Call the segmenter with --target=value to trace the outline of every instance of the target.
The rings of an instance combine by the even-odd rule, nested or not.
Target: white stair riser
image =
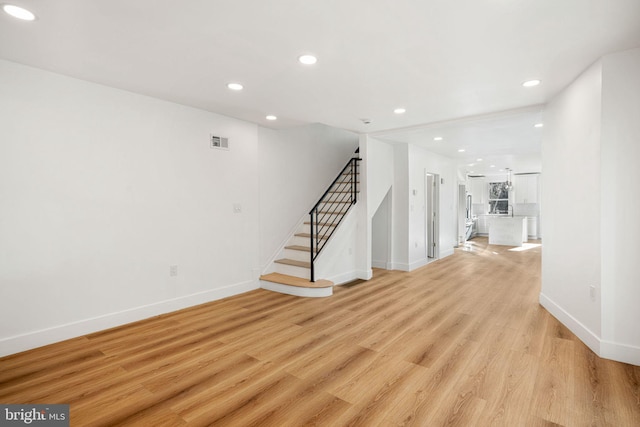
[[[310,245],[310,237],[306,237],[294,236],[289,240],[289,242],[286,246],[292,245],[296,245],[309,247]]]
[[[343,215],[331,214],[326,214],[320,213],[319,212],[318,217],[319,222],[324,223],[337,223],[342,216]]]
[[[300,261],[309,262],[310,260],[310,252],[303,251],[290,249],[285,249],[283,252],[283,256],[282,258],[290,259]]]
[[[306,288],[291,286],[265,281],[260,281],[261,288],[280,293],[303,297],[327,297],[333,295],[333,287],[319,288]]]
[[[294,266],[283,264],[275,263],[276,272],[288,275],[302,278],[310,280],[310,269]]]
[[[322,234],[328,231],[330,234],[335,228],[335,226],[322,226],[324,225],[316,226],[314,224],[314,229],[319,228]],[[311,227],[310,224],[304,224],[300,231],[299,232],[310,234]]]

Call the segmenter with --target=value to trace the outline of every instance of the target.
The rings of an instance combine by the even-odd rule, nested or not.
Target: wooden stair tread
[[[263,280],[271,282],[276,283],[292,286],[308,288],[320,288],[333,287],[334,283],[330,281],[326,280],[318,280],[315,282],[310,282],[309,280],[297,277],[282,274],[278,273],[272,273],[260,276],[260,280]]]
[[[308,246],[294,245],[288,245],[290,246],[285,246],[285,249],[296,250],[301,251],[310,252],[310,248]],[[317,250],[318,249],[314,250],[317,251]]]
[[[310,262],[306,261],[302,261],[287,259],[283,259],[275,260],[276,263],[288,265],[305,268],[310,268]]]

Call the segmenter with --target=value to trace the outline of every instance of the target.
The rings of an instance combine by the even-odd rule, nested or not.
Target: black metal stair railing
[[[357,202],[359,173],[358,168],[360,158],[353,157],[347,164],[325,192],[309,213],[310,217],[310,281],[314,283],[315,279],[314,263],[317,257],[352,205]]]

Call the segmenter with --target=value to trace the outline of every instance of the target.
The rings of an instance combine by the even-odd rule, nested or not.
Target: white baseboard
[[[452,247],[452,248],[445,250],[441,251],[439,258],[440,259],[453,255],[455,252],[455,248]]]
[[[373,268],[387,269],[388,265],[388,263],[384,261],[378,261],[372,260],[371,263]]]
[[[427,265],[430,262],[428,258],[423,258],[421,259],[413,262],[408,265],[409,269],[405,271],[412,271]]]
[[[303,297],[309,297],[313,298],[322,297],[327,297],[333,295],[333,287],[331,286],[320,288],[308,288],[292,286],[261,280],[261,288],[274,292],[296,296]]]
[[[579,321],[549,298],[544,294],[540,292],[539,299],[540,304],[551,314],[571,331],[593,351],[600,356],[600,338]]]
[[[370,268],[369,270],[356,270],[356,279],[366,280],[370,280],[373,276],[373,272]]]
[[[542,292],[539,297],[540,304],[571,331],[592,350],[600,357],[612,360],[635,365],[640,367],[640,347],[623,344],[605,340],[596,335],[576,319],[545,295]]]
[[[257,279],[220,288],[214,289],[142,306],[62,325],[10,337],[0,339],[0,357],[24,351],[84,335],[152,317],[235,295],[258,289],[259,285]]]
[[[604,358],[613,360],[638,366],[640,366],[640,348],[635,346],[626,345],[618,343],[603,340],[601,343],[601,352],[600,356]]]
[[[336,285],[340,285],[351,282],[359,278],[358,277],[356,270],[336,275],[328,278],[327,280],[333,281],[332,282]]]

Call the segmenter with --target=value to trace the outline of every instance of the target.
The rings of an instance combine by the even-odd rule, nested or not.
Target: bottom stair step
[[[305,297],[322,297],[331,296],[333,292],[333,282],[326,280],[320,280],[313,282],[302,278],[276,273],[272,273],[266,275],[260,276],[261,288],[276,292]]]

